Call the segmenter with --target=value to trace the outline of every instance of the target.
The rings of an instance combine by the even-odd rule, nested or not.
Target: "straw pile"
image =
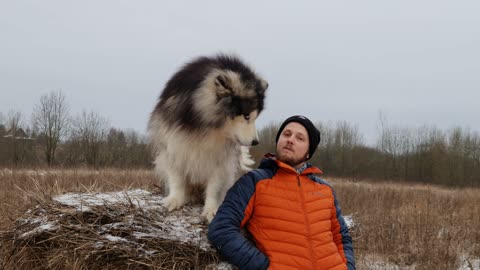
[[[207,226],[200,217],[201,205],[188,205],[180,210],[169,213],[160,204],[162,196],[142,190],[130,190],[125,192],[109,193],[72,193],[50,198],[37,198],[38,204],[16,220],[15,225],[9,230],[0,232],[0,269],[169,269],[233,269],[230,265],[221,262],[216,252],[211,248],[206,237]]]

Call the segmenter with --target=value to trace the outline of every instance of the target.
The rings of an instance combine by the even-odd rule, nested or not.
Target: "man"
[[[209,227],[208,238],[226,260],[242,269],[314,269],[351,270],[356,268],[351,237],[342,215],[334,190],[329,184],[314,175],[322,172],[306,162],[314,153],[320,141],[320,134],[310,120],[303,116],[292,116],[284,121],[276,136],[276,155],[267,155],[260,165],[259,169],[251,171],[240,178],[228,192]],[[240,231],[245,227],[252,238],[253,243]]]

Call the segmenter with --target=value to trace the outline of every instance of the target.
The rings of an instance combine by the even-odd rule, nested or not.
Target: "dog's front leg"
[[[167,177],[169,194],[162,202],[166,208],[170,211],[174,210],[179,208],[189,201],[189,195],[186,186],[187,186],[186,179],[177,173],[172,170],[167,170]]]
[[[207,185],[205,191],[205,201],[202,216],[204,216],[208,222],[209,223],[212,221],[215,215],[220,203],[220,194],[223,189],[222,181],[220,180],[218,176],[217,177],[211,178],[207,183]]]
[[[223,200],[225,196],[226,192],[230,186],[228,183],[233,179],[234,175],[232,174],[219,174],[221,175],[214,174],[209,180],[206,187],[205,192],[205,201],[202,216],[204,216],[209,223],[212,221],[217,211],[220,204]]]

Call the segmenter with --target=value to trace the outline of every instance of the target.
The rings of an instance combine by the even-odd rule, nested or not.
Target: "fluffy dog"
[[[155,173],[167,182],[168,195],[163,202],[169,211],[179,208],[191,200],[191,187],[203,186],[205,199],[202,215],[210,222],[213,218],[226,192],[242,171],[254,163],[250,158],[248,146],[259,144],[255,121],[264,107],[265,92],[269,84],[236,56],[218,55],[213,57],[200,57],[188,63],[175,73],[166,84],[151,115],[148,126],[148,135],[155,154]]]

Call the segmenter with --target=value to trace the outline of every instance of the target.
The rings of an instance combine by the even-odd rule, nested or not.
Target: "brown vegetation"
[[[358,269],[370,269],[366,258],[377,257],[388,263],[406,267],[414,266],[418,269],[456,269],[460,263],[459,259],[462,254],[469,260],[480,257],[480,193],[478,189],[470,188],[441,188],[436,186],[383,183],[356,182],[342,179],[335,179],[330,181],[335,187],[345,215],[352,215],[355,223],[352,232],[357,261]],[[145,264],[145,258],[139,260],[138,264],[132,263],[139,258],[127,250],[128,246],[105,245],[106,249],[94,251],[92,245],[80,245],[80,239],[69,231],[61,231],[44,239],[52,240],[43,243],[66,245],[63,253],[46,254],[32,248],[28,254],[41,257],[26,257],[12,256],[13,239],[4,238],[18,227],[18,219],[25,216],[26,210],[46,202],[42,199],[68,192],[98,192],[119,191],[137,188],[148,190],[154,190],[157,183],[151,170],[110,170],[90,170],[14,171],[4,170],[0,171],[0,220],[0,268],[14,269],[13,265],[28,265],[30,269],[44,269],[48,267],[43,264],[33,264],[39,261],[49,262],[53,265],[61,265],[66,269],[86,269],[86,254],[96,254],[112,267],[126,260],[130,262],[130,269],[156,268],[151,264]],[[122,216],[113,214],[105,208],[98,208],[93,221],[98,220],[105,216],[113,220]],[[185,250],[179,246],[161,246],[173,243],[169,242],[160,243],[157,239],[145,239],[143,244],[153,243],[163,250],[178,248]],[[192,258],[177,254],[176,260],[178,268]],[[147,213],[135,210],[140,221],[155,217]],[[82,227],[87,231],[94,223],[91,219]],[[95,262],[88,269],[99,269],[100,261]],[[117,233],[129,233],[127,228]],[[132,210],[122,208],[125,214]],[[31,242],[29,248],[37,247]],[[187,254],[196,254],[193,249]],[[196,267],[202,268],[197,260]],[[13,249],[18,255],[19,249]]]
[[[373,255],[378,255],[385,260],[403,266],[416,266],[411,269],[458,269],[460,256],[464,255],[470,260],[480,257],[480,194],[479,189],[455,188],[443,188],[426,185],[421,185],[355,182],[337,179],[333,182],[345,213],[352,214],[357,225],[353,231],[355,249],[357,257],[361,263],[363,258]]]
[[[426,126],[416,128],[400,127],[388,125],[386,119],[380,115],[378,135],[375,143],[366,144],[359,128],[344,121],[334,123],[316,122],[322,137],[317,153],[309,161],[323,170],[328,176],[413,182],[437,184],[447,186],[480,187],[480,133],[459,127],[446,130]],[[26,122],[21,112],[10,111],[5,122],[0,116],[0,167],[29,168],[33,167],[68,168],[86,167],[91,168],[151,168],[153,159],[149,149],[145,135],[132,130],[122,130],[111,127],[107,118],[95,112],[83,112],[75,116],[70,116],[64,95],[58,90],[42,96],[35,108],[31,120],[31,129]],[[258,162],[264,154],[275,150],[275,137],[280,123],[272,123],[260,129],[260,145],[252,148],[252,155]],[[24,135],[18,136],[20,129]]]
[[[322,135],[318,151],[309,162],[322,169],[325,174],[334,177],[362,178],[415,183],[427,183],[457,187],[461,186],[466,187],[473,186],[480,187],[480,133],[459,128],[443,131],[433,127],[423,127],[416,129],[410,129],[386,126],[382,127],[376,146],[369,146],[364,143],[362,136],[356,127],[350,125],[346,122],[339,122],[333,125],[317,123]],[[273,124],[262,129],[260,133],[260,145],[252,148],[253,155],[257,161],[266,152],[273,152],[275,148],[275,137],[278,124]]]

